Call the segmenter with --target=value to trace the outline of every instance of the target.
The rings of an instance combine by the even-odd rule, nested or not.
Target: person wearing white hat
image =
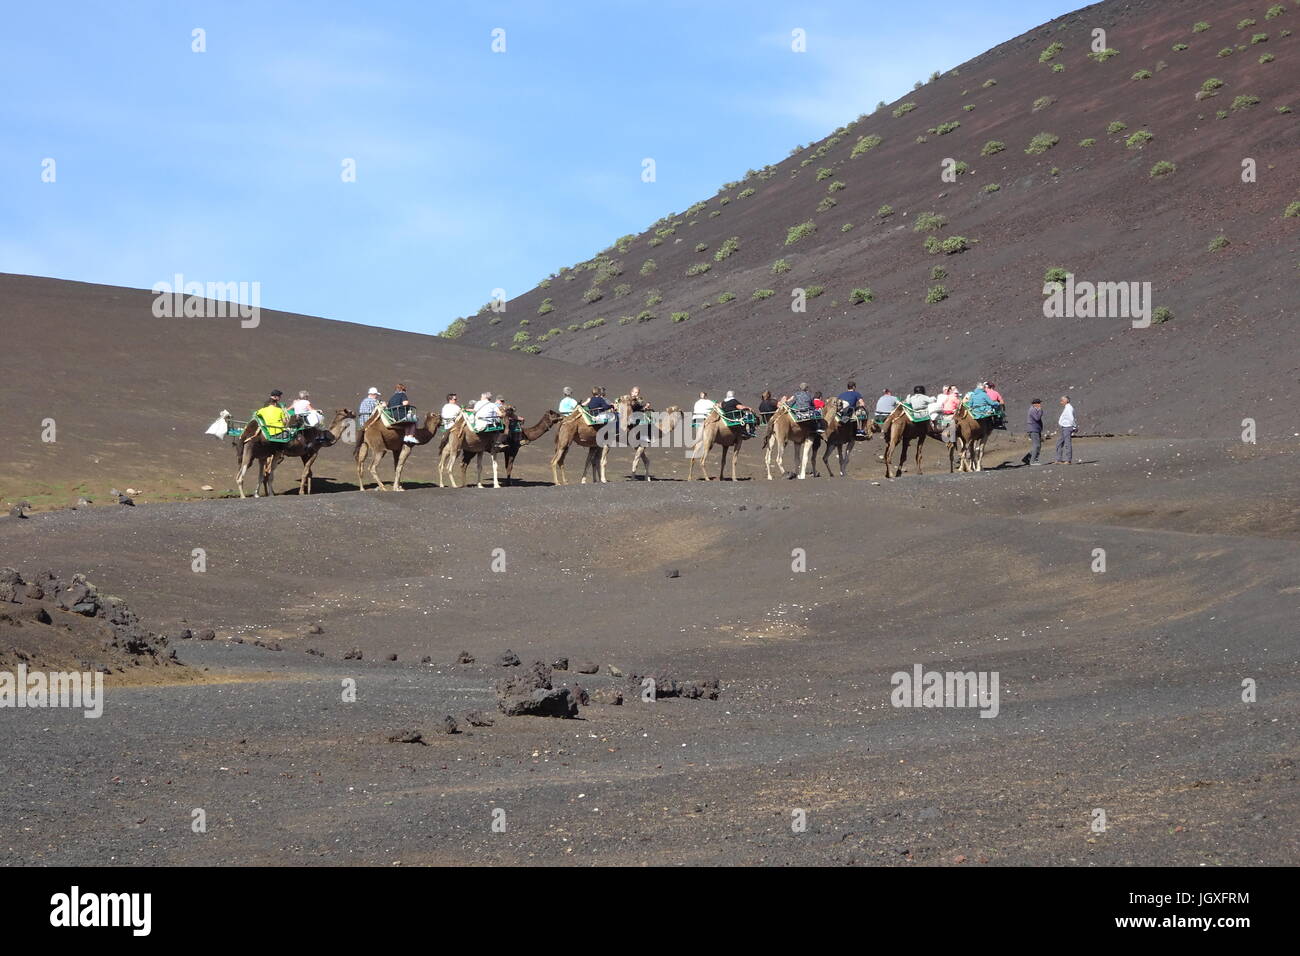
[[[371,387],[359,404],[356,419],[359,427],[363,427],[382,401],[380,391],[375,387]]]

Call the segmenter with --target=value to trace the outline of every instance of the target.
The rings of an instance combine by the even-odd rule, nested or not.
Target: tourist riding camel
[[[901,475],[906,459],[909,445],[914,441],[916,445],[916,455],[917,475],[922,474],[922,448],[931,426],[931,407],[933,403],[924,386],[917,386],[907,400],[897,404],[887,417],[881,427],[886,446],[883,458],[885,466],[885,478],[892,478]],[[901,453],[897,469],[891,469],[892,450],[897,446],[901,446]]]
[[[687,480],[691,480],[697,457],[700,461],[703,480],[710,480],[707,471],[707,457],[714,444],[722,449],[718,480],[722,480],[729,452],[731,456],[731,478],[733,482],[737,480],[736,465],[743,441],[754,436],[752,431],[756,418],[748,407],[739,403],[733,392],[728,391],[723,403],[714,406],[704,420],[700,433],[692,449]]]
[[[556,436],[556,450],[551,462],[554,484],[567,484],[563,466],[570,445],[576,445],[588,449],[580,483],[586,483],[588,470],[591,474],[593,482],[605,483],[608,449],[616,440],[613,416],[600,388],[594,387],[590,398],[570,413],[559,423]]]
[[[241,498],[246,497],[243,482],[248,469],[256,462],[258,479],[254,495],[259,498],[263,490],[269,496],[274,496],[273,483],[274,470],[284,457],[300,457],[304,463],[304,472],[300,480],[299,490],[302,494],[304,485],[310,488],[310,468],[321,448],[332,444],[342,432],[345,421],[355,416],[348,409],[338,409],[328,429],[307,426],[292,428],[285,424],[282,410],[278,405],[262,407],[246,425],[241,434],[234,442],[239,468],[236,479]],[[274,415],[277,409],[281,416]]]
[[[369,471],[379,490],[388,490],[377,474],[377,464],[387,451],[393,455],[394,469],[393,490],[401,491],[400,477],[405,461],[414,447],[428,443],[438,435],[439,421],[435,412],[429,412],[422,423],[410,424],[404,420],[390,425],[386,420],[386,410],[380,409],[359,429],[355,454],[359,490],[366,490],[363,470],[369,458]],[[388,406],[400,416],[407,415],[405,406]],[[407,438],[415,439],[408,443]],[[409,428],[412,434],[406,434]]]
[[[860,411],[865,416],[865,410],[847,402],[843,397],[829,399],[823,412],[825,428],[822,438],[825,444],[822,460],[828,474],[833,474],[828,458],[833,450],[837,453],[840,477],[846,477],[847,466],[853,449],[859,440],[869,440],[872,433],[880,431],[880,426],[873,421],[864,421],[858,417]]]
[[[800,450],[800,468],[797,476],[800,480],[806,477],[811,461],[813,477],[818,477],[814,455],[821,438],[821,429],[825,426],[821,417],[812,406],[811,395],[804,386],[792,396],[798,400],[801,391],[803,396],[803,405],[799,412],[783,401],[770,421],[764,438],[765,464],[768,479],[772,480],[772,465],[774,457],[779,472],[789,477],[784,468],[783,457],[786,444],[793,442]]]

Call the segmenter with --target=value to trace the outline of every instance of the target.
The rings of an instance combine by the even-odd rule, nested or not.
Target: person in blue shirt
[[[855,381],[850,380],[847,384],[846,390],[838,395],[839,400],[848,408],[852,410],[857,423],[857,438],[866,438],[864,429],[866,402],[864,397],[857,389]],[[864,410],[859,413],[859,409]]]
[[[593,387],[591,396],[584,403],[588,410],[594,415],[598,415],[603,412],[607,411],[612,407],[605,397],[601,388],[597,387]]]
[[[395,422],[405,421],[403,442],[410,444],[419,444],[414,435],[416,424],[414,417],[414,408],[411,404],[404,383],[397,383],[395,393],[389,398],[387,405],[391,419]]]
[[[578,402],[573,396],[573,391],[571,386],[565,386],[563,389],[563,396],[557,407],[557,411],[562,415],[567,415],[573,411],[578,406]]]

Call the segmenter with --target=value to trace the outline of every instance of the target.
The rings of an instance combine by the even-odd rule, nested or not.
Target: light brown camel
[[[731,481],[737,481],[736,466],[743,441],[751,437],[747,424],[730,425],[723,420],[719,406],[715,404],[703,422],[700,435],[693,447],[688,472],[687,481],[691,480],[697,457],[700,461],[703,480],[710,480],[707,471],[707,458],[710,450],[715,444],[722,449],[718,480],[722,480],[729,452],[731,453]]]
[[[972,416],[967,406],[963,403],[954,419],[956,431],[954,444],[950,446],[950,472],[952,468],[952,450],[954,446],[960,448],[960,468],[961,472],[982,471],[982,458],[987,441],[994,429],[995,418],[991,416],[979,420]]]
[[[467,425],[463,416],[457,419],[450,432],[439,457],[439,486],[444,487],[444,474],[453,487],[458,487],[453,472],[456,456],[461,457],[461,479],[464,484],[470,458],[478,458],[478,487],[482,487],[482,456],[490,455],[493,467],[493,487],[500,487],[495,455],[502,454],[506,485],[511,481],[514,461],[522,445],[536,440],[564,417],[554,410],[547,410],[539,421],[531,426],[514,427],[520,421],[513,406],[507,406],[505,411],[506,431],[481,434],[475,432]]]
[[[622,443],[634,448],[631,472],[631,478],[636,479],[638,464],[644,463],[645,480],[653,481],[648,448],[664,444],[664,440],[680,422],[681,409],[677,406],[670,406],[661,413],[656,413],[651,405],[643,402],[639,411],[633,413],[627,395],[618,401],[620,427],[622,431],[620,438]],[[639,422],[628,428],[634,414],[640,416]]]
[[[915,457],[918,475],[923,474],[922,465],[922,447],[928,434],[931,424],[928,414],[922,421],[916,422],[912,420],[905,403],[899,402],[880,426],[886,446],[883,458],[885,466],[885,478],[892,478],[901,475],[903,466],[906,460],[908,448],[912,441],[916,441],[916,452]],[[891,475],[891,460],[894,448],[901,445],[901,453],[897,469]]]
[[[839,413],[844,403],[838,398],[832,398],[827,400],[823,413],[826,427],[822,437],[825,447],[822,459],[829,475],[834,475],[828,460],[832,451],[836,451],[839,467],[839,477],[846,477],[847,464],[857,441],[858,423],[854,416],[844,421],[839,420]],[[869,419],[863,423],[863,429],[869,441],[872,434],[880,432],[880,425]]]
[[[327,429],[333,440],[326,444],[317,444],[309,451],[301,456],[303,463],[303,470],[300,480],[299,495],[310,495],[312,491],[312,469],[321,449],[336,443],[343,433],[346,420],[355,420],[355,413],[345,408],[336,410],[334,421]]]
[[[430,412],[414,431],[417,444],[404,443],[405,425],[390,426],[384,423],[380,409],[376,408],[366,423],[359,428],[355,454],[359,490],[366,491],[363,470],[368,456],[370,473],[379,490],[388,490],[378,476],[377,465],[387,451],[393,455],[395,473],[392,486],[394,491],[401,491],[400,478],[405,461],[414,447],[428,443],[437,436],[440,422],[436,412]]]
[[[284,457],[300,457],[305,461],[309,458],[314,459],[322,444],[322,439],[326,433],[336,438],[341,433],[344,421],[353,415],[346,409],[337,409],[329,429],[310,427],[299,430],[289,442],[276,442],[267,440],[256,418],[251,419],[234,443],[239,468],[236,478],[241,498],[246,497],[243,482],[249,467],[256,461],[258,478],[253,497],[260,497],[263,490],[269,496],[273,496],[273,475],[275,468]]]
[[[785,445],[793,441],[799,449],[801,464],[797,478],[804,479],[811,461],[813,477],[818,477],[814,455],[817,446],[821,439],[816,420],[794,422],[791,416],[789,406],[782,403],[769,422],[763,445],[765,452],[765,465],[768,479],[772,480],[772,463],[774,458],[779,472],[785,475],[783,457]]]
[[[559,422],[556,437],[556,450],[551,462],[554,484],[567,484],[563,466],[570,445],[576,445],[588,449],[580,483],[586,483],[588,470],[592,475],[593,482],[605,483],[607,479],[605,475],[609,446],[616,438],[612,417],[609,423],[597,425],[587,424],[583,408],[576,408]]]

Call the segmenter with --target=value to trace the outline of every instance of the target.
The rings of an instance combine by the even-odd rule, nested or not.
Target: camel
[[[548,409],[535,425],[515,429],[514,424],[519,421],[514,408],[506,406],[506,433],[488,433],[481,435],[469,428],[462,417],[453,425],[439,458],[439,486],[443,486],[444,471],[453,488],[457,486],[453,472],[455,459],[459,455],[461,459],[461,479],[464,484],[470,458],[478,458],[478,487],[482,487],[482,459],[484,455],[490,456],[493,468],[493,488],[499,488],[496,454],[502,454],[505,473],[505,481],[508,485],[512,478],[513,463],[522,445],[537,439],[563,418],[558,412]],[[492,450],[499,445],[500,450]]]
[[[363,469],[369,456],[369,470],[379,490],[388,490],[378,476],[377,465],[387,451],[393,455],[395,472],[392,487],[396,491],[401,491],[400,477],[405,461],[414,447],[428,443],[437,435],[440,423],[436,412],[430,412],[414,430],[415,444],[403,442],[405,431],[404,425],[392,426],[384,424],[380,409],[376,408],[366,423],[359,429],[355,455],[359,490],[367,491],[363,475]]]
[[[929,433],[931,423],[928,417],[919,422],[912,421],[905,404],[900,402],[891,411],[880,427],[886,443],[886,448],[883,458],[885,465],[885,478],[892,478],[901,475],[902,467],[906,460],[908,447],[914,439],[916,443],[916,462],[918,475],[923,474],[922,465],[922,446]],[[891,475],[891,461],[893,449],[901,444],[901,453],[897,469]]]
[[[335,439],[342,433],[343,423],[354,414],[346,409],[337,409],[328,430],[317,427],[303,428],[287,443],[273,442],[266,439],[256,418],[249,421],[234,444],[239,468],[236,478],[241,498],[247,497],[243,484],[244,478],[253,461],[258,463],[258,479],[253,497],[260,497],[263,489],[268,496],[273,496],[273,472],[283,457],[301,457],[306,467],[304,478],[310,473],[309,459],[312,463],[325,443],[323,439],[326,432]]]
[[[950,472],[952,469],[952,446],[959,446],[961,450],[960,470],[964,472],[982,471],[982,458],[987,441],[994,429],[995,419],[991,416],[979,420],[972,416],[967,406],[963,403],[954,419],[954,426],[957,430],[955,442],[950,447]]]
[[[299,495],[311,495],[313,473],[312,472],[315,461],[325,444],[316,444],[311,450],[301,456],[304,468],[300,478]],[[328,444],[332,445],[340,438],[346,421],[355,419],[355,413],[345,408],[336,411],[334,420],[326,430],[334,437]]]
[[[798,479],[805,478],[810,460],[812,464],[813,477],[818,477],[814,455],[821,436],[817,429],[815,420],[795,423],[792,418],[787,405],[782,404],[770,420],[763,444],[768,480],[772,479],[772,460],[774,455],[778,471],[785,475],[783,460],[785,444],[792,442],[801,448],[801,461]]]
[[[699,456],[703,480],[710,480],[707,471],[707,456],[714,444],[722,448],[718,479],[720,482],[726,465],[729,450],[731,454],[731,481],[737,481],[736,464],[743,441],[751,437],[745,424],[730,425],[723,421],[719,407],[715,405],[703,422],[701,433],[694,446],[688,470],[687,481],[692,479],[696,457]]]
[[[648,448],[663,443],[663,438],[671,433],[679,419],[681,409],[677,406],[670,406],[661,414],[655,416],[654,409],[647,403],[643,403],[640,412],[633,412],[626,396],[622,396],[617,404],[620,425],[622,430],[621,442],[634,448],[631,472],[631,478],[636,479],[638,464],[644,463],[645,481],[653,481]],[[638,423],[628,428],[634,414],[640,416]]]
[[[833,473],[828,461],[832,450],[836,451],[839,465],[839,477],[845,477],[848,462],[857,440],[857,420],[851,417],[846,421],[839,420],[839,412],[843,404],[839,398],[830,398],[822,414],[827,426],[822,438],[826,446],[822,459],[829,475]],[[869,419],[864,425],[864,430],[869,441],[871,434],[880,432],[880,425]]]
[[[556,450],[551,461],[554,484],[567,484],[563,466],[569,447],[575,444],[588,450],[580,483],[586,483],[589,469],[594,482],[606,483],[607,479],[605,474],[608,455],[608,447],[613,437],[612,423],[597,425],[587,424],[582,408],[577,408],[562,419],[559,423],[556,436]]]

